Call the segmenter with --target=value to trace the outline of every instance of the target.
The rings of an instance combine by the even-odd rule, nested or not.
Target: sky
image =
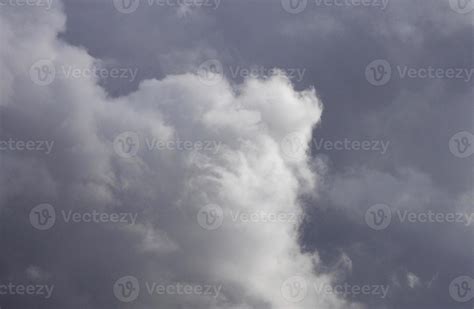
[[[473,52],[474,0],[0,0],[0,308],[139,309],[325,309],[474,308],[474,81]]]

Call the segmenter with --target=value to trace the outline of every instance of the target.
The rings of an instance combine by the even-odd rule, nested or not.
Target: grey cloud
[[[9,50],[2,44],[2,55],[18,54],[8,62],[2,61],[1,139],[16,136],[54,139],[55,144],[50,156],[27,153],[2,157],[1,188],[2,216],[3,235],[25,235],[5,240],[2,247],[9,248],[15,258],[2,257],[0,272],[3,279],[21,274],[33,262],[55,275],[59,297],[52,305],[77,304],[78,308],[93,302],[101,308],[113,307],[109,284],[121,275],[117,270],[126,269],[140,277],[148,277],[148,269],[159,269],[152,276],[167,276],[160,266],[176,262],[174,252],[199,240],[199,235],[177,241],[167,232],[186,225],[185,221],[174,223],[165,216],[174,217],[183,205],[167,205],[156,215],[153,191],[163,201],[173,201],[179,194],[178,182],[188,176],[178,160],[158,161],[154,152],[146,152],[136,167],[113,159],[103,141],[110,143],[115,134],[134,128],[149,135],[171,136],[180,127],[180,133],[195,137],[194,120],[189,109],[202,114],[197,106],[208,105],[200,92],[184,86],[168,90],[170,101],[155,108],[158,99],[149,82],[139,84],[144,80],[194,72],[205,59],[219,59],[226,68],[289,68],[306,70],[302,80],[292,80],[298,90],[314,86],[324,106],[321,122],[314,128],[312,140],[382,140],[391,142],[387,152],[335,151],[313,147],[312,152],[321,174],[316,196],[304,200],[307,219],[301,229],[301,247],[311,254],[317,253],[322,261],[315,267],[322,273],[337,274],[338,283],[390,285],[387,299],[361,295],[349,299],[370,308],[469,308],[469,303],[454,302],[446,288],[457,275],[473,275],[471,231],[459,225],[414,225],[394,223],[383,232],[374,232],[362,221],[366,209],[377,202],[417,211],[472,211],[472,158],[460,159],[450,153],[448,143],[453,134],[462,131],[474,132],[472,117],[472,82],[444,79],[409,79],[399,77],[396,66],[450,68],[473,68],[472,14],[457,14],[445,0],[391,1],[386,9],[337,7],[315,7],[312,1],[303,13],[295,15],[285,12],[278,1],[222,1],[217,10],[198,9],[186,16],[178,14],[177,7],[141,7],[133,14],[121,14],[114,9],[112,1],[92,2],[63,1],[66,18],[51,11],[23,10],[29,16],[22,31],[8,26],[14,16],[2,12],[0,40],[14,44]],[[70,84],[59,84],[54,95],[44,96],[44,88],[16,86],[30,83],[28,78],[16,73],[28,67],[24,61],[33,50],[41,58],[56,54],[49,46],[54,41],[69,60],[82,53],[64,42],[84,48],[95,58],[102,59],[108,64],[139,69],[135,80],[101,80],[104,90],[86,85],[70,95]],[[48,234],[56,242],[57,258],[66,261],[53,266],[45,247],[49,242],[21,220],[38,201],[47,201],[70,209],[79,204],[101,209],[114,205],[122,210],[139,209],[153,225],[130,232],[93,226],[87,232],[67,225],[67,242],[58,231]],[[364,77],[366,66],[374,59],[386,59],[392,66],[394,75],[387,85],[375,88]],[[228,282],[229,289],[223,291],[230,303],[239,305],[245,297],[248,308],[271,308],[271,304],[248,292],[237,282]],[[197,279],[212,268],[198,268],[192,261],[182,258],[181,273]],[[217,118],[223,122],[241,119],[241,124],[251,124],[257,116],[221,112]],[[284,118],[265,113],[263,123],[274,125],[273,130],[286,131],[277,125]],[[231,145],[232,130],[216,133],[208,130],[206,138],[223,138]],[[80,252],[69,243],[84,243],[84,239],[96,240]],[[288,185],[287,173],[271,179],[273,184]],[[231,83],[239,84],[244,79],[228,70],[226,74]],[[169,181],[155,186],[157,168]],[[418,277],[421,284],[411,287],[408,279],[410,272]],[[110,95],[114,108],[105,110],[101,102]],[[191,97],[195,104],[181,106],[175,102]],[[236,243],[227,250],[236,253],[247,244]],[[159,304],[173,309],[174,300],[165,298]],[[351,261],[351,269],[340,265],[341,255]],[[202,248],[198,253],[211,261],[214,255]],[[45,35],[31,40],[31,27]],[[159,252],[160,256],[150,260],[143,252]],[[289,109],[281,114],[291,118],[298,111]],[[181,307],[200,308],[190,300]],[[171,78],[157,84],[180,84]],[[16,300],[8,298],[6,308],[14,306]],[[90,119],[97,114],[101,115],[99,124]],[[25,304],[33,305],[35,300],[24,299]],[[18,252],[33,258],[17,257]],[[46,117],[38,117],[38,108]],[[184,233],[194,230],[184,227]]]

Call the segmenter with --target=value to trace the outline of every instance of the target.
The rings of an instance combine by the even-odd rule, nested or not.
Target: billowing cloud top
[[[136,92],[113,99],[98,85],[98,79],[83,74],[99,62],[82,49],[72,46],[56,38],[59,32],[64,31],[65,16],[57,6],[51,10],[12,8],[0,12],[2,50],[0,65],[2,73],[2,135],[17,140],[44,140],[44,146],[52,146],[43,155],[8,153],[2,157],[2,211],[13,217],[17,227],[6,225],[9,231],[21,231],[26,236],[18,242],[26,251],[23,257],[4,256],[5,278],[28,280],[26,270],[33,267],[43,274],[37,281],[55,284],[51,297],[43,302],[29,299],[8,299],[6,307],[26,306],[40,303],[41,308],[116,308],[131,302],[134,308],[275,308],[343,308],[345,302],[333,296],[320,297],[311,292],[303,299],[291,299],[299,284],[330,284],[331,276],[316,276],[314,270],[319,262],[317,254],[302,253],[298,240],[298,229],[303,213],[298,199],[303,190],[313,189],[316,179],[308,164],[307,147],[314,126],[319,122],[322,109],[314,90],[295,91],[290,81],[283,75],[261,79],[250,78],[240,85],[231,85],[223,78],[209,84],[210,76],[199,74],[170,75],[161,80],[143,80]],[[129,221],[116,224],[71,224],[67,215],[74,212],[107,214],[116,213]],[[179,284],[212,289],[199,295],[157,294],[153,284],[172,286]],[[119,288],[135,283],[140,290],[133,299]],[[47,224],[48,213],[55,216],[53,224]],[[76,76],[70,70],[83,73]]]

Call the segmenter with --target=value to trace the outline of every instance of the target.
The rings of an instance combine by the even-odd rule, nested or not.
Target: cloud
[[[225,306],[233,308],[268,308],[271,284],[262,295],[251,295],[253,277],[225,268],[238,259],[238,265],[267,265],[251,255],[266,256],[277,250],[260,244],[269,235],[263,232],[247,246],[243,241],[268,225],[244,223],[265,216],[242,207],[264,199],[279,207],[283,191],[285,202],[317,188],[317,199],[301,198],[307,208],[300,243],[316,268],[329,274],[324,280],[356,284],[390,284],[390,292],[386,299],[359,295],[351,299],[365,303],[368,308],[448,308],[459,305],[446,289],[457,275],[472,275],[471,228],[457,224],[411,224],[394,216],[391,224],[383,231],[370,230],[363,218],[368,206],[385,202],[395,211],[472,213],[472,157],[461,159],[451,154],[447,142],[459,131],[472,131],[472,84],[458,80],[402,77],[398,68],[470,68],[472,64],[472,14],[460,14],[449,7],[457,1],[391,1],[387,8],[317,7],[314,1],[299,15],[285,13],[279,1],[224,1],[217,10],[204,8],[181,11],[176,7],[142,6],[132,14],[120,14],[110,1],[64,1],[65,15],[56,9],[4,6],[0,12],[0,100],[1,140],[55,141],[50,155],[39,151],[2,152],[0,180],[0,228],[3,236],[0,272],[2,280],[31,278],[31,267],[41,270],[42,279],[58,284],[51,301],[37,305],[37,299],[6,297],[2,307],[62,307],[66,304],[112,308],[120,306],[109,287],[121,276],[134,273],[142,282],[149,279],[205,281],[226,275],[229,281],[219,295],[225,295]],[[379,140],[390,142],[387,152],[325,149],[312,149],[316,155],[317,178],[307,167],[300,145],[316,122],[312,141]],[[138,212],[137,225],[65,224],[60,211]],[[275,68],[305,70],[302,80],[293,80],[295,89],[308,89],[314,84],[324,102],[324,114],[319,125],[320,110],[312,91],[296,92],[285,78],[241,81],[236,71],[261,67],[266,71]],[[86,76],[64,78],[63,63],[81,69],[99,63],[107,69],[122,67],[138,71],[137,79],[100,79],[105,92]],[[40,233],[27,222],[30,209],[40,203],[52,203],[56,208],[58,219],[53,229]],[[215,86],[203,85],[192,72],[207,59],[220,59],[229,80]],[[373,87],[363,75],[367,65],[376,59],[386,59],[392,66],[392,79],[383,87]],[[40,59],[53,61],[58,75],[50,86],[36,86],[28,74],[31,65]],[[226,216],[222,226],[211,232],[200,227],[196,215],[203,205],[210,211],[223,207]],[[176,308],[176,296],[147,297],[146,292],[129,306],[140,308],[159,301],[160,307]],[[120,158],[120,143],[136,138],[140,145],[134,158]],[[174,141],[192,139],[191,150],[178,151],[176,142],[163,151],[160,138]],[[239,239],[226,234],[235,221],[247,226]],[[411,289],[407,280],[407,274],[414,273],[423,285]],[[284,238],[280,250],[296,244],[293,236]],[[211,142],[208,151],[200,150],[197,141]],[[294,218],[281,226],[297,228]],[[299,209],[294,200],[283,210]],[[245,256],[233,247],[250,248]],[[181,252],[192,252],[196,257],[180,257]],[[302,282],[296,279],[287,282],[291,288]],[[217,242],[202,245],[202,238]],[[260,202],[259,209],[271,206]],[[191,298],[194,307],[202,304]]]
[[[24,257],[3,256],[2,280],[13,277],[25,281],[24,273],[49,281],[57,286],[49,303],[32,299],[9,297],[6,301],[7,308],[36,304],[38,308],[116,308],[121,302],[113,296],[112,288],[117,279],[129,275],[138,278],[141,293],[134,303],[134,309],[158,305],[168,308],[345,308],[350,305],[332,295],[322,296],[309,291],[305,298],[295,303],[285,299],[284,282],[295,276],[303,277],[310,289],[313,283],[326,284],[331,282],[331,275],[319,276],[313,271],[320,261],[316,253],[302,253],[298,241],[298,228],[303,211],[298,199],[303,189],[313,189],[317,181],[307,162],[307,147],[313,128],[320,120],[321,105],[313,89],[296,92],[287,78],[280,76],[262,80],[250,79],[237,86],[224,80],[214,85],[203,84],[202,77],[194,74],[171,75],[161,80],[144,80],[136,92],[113,99],[99,86],[96,78],[80,74],[76,76],[61,75],[65,66],[73,66],[84,72],[97,62],[83,49],[72,46],[56,38],[64,29],[65,17],[58,8],[48,11],[36,8],[9,7],[0,13],[2,52],[0,59],[2,74],[2,138],[13,137],[18,140],[54,140],[54,147],[50,155],[16,150],[6,153],[2,160],[2,206],[4,229],[12,238],[3,241],[2,247],[24,246]],[[62,213],[68,212],[138,213],[137,225],[120,225],[67,222]],[[149,282],[221,286],[218,295],[146,295]],[[56,224],[47,231],[35,230],[28,220],[28,211],[40,203],[50,203],[56,211]],[[151,141],[171,141],[178,148],[177,140],[188,141],[193,145],[213,141],[219,148],[196,147],[189,151],[151,149]],[[221,227],[207,228],[198,219],[205,206],[221,209],[224,216]],[[240,213],[257,213],[286,214],[294,218],[268,222],[233,219]],[[136,156],[122,157],[116,147],[123,133],[138,138]],[[301,144],[300,157],[288,156],[281,144],[289,134]],[[269,183],[267,175],[273,173],[280,176],[278,181]],[[41,72],[48,85],[41,85]],[[57,74],[49,79],[52,69]]]

